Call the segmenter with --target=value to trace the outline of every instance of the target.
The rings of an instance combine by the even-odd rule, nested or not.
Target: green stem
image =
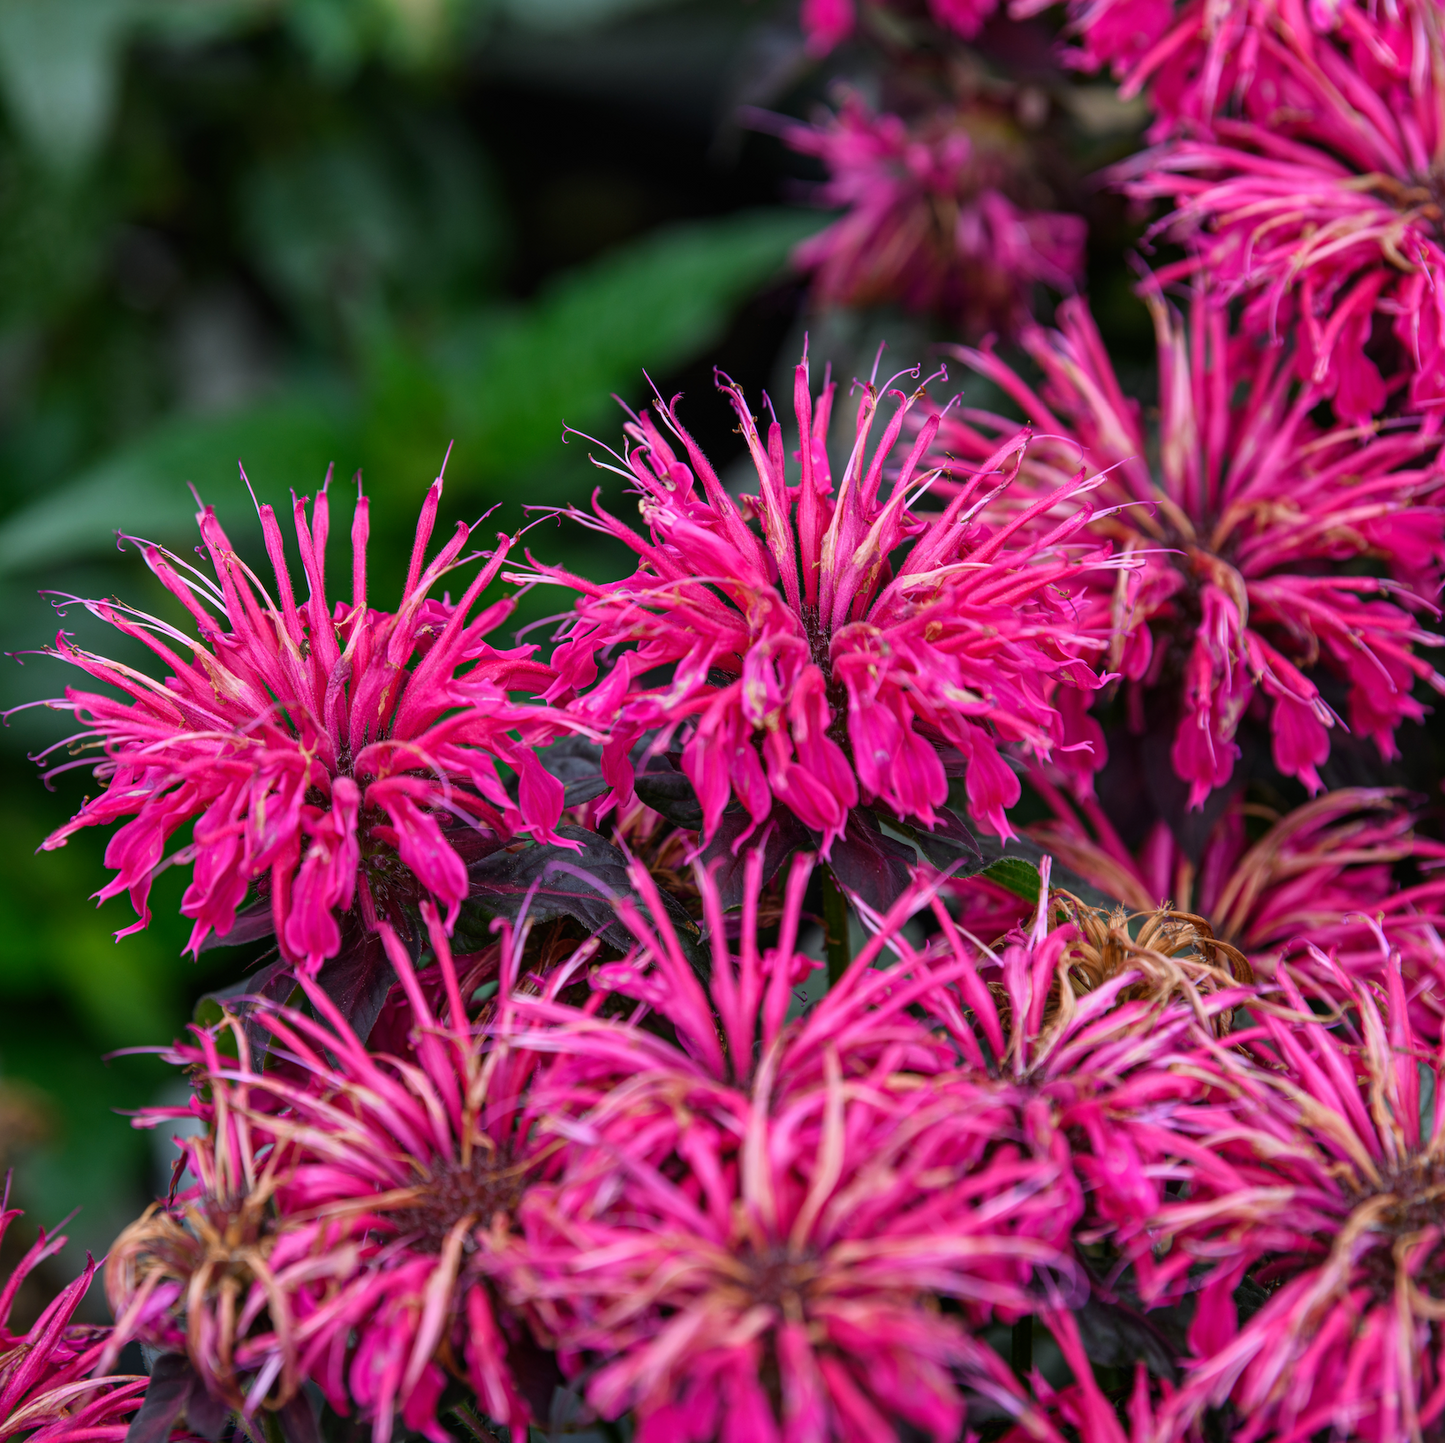
[[[828,974],[830,987],[838,983],[851,960],[849,945],[849,910],[847,901],[833,876],[830,868],[824,867],[822,874],[824,924]]]
[[[1021,1378],[1027,1379],[1033,1368],[1033,1316],[1029,1315],[1022,1318],[1011,1327],[1011,1356],[1010,1360],[1013,1371]]]

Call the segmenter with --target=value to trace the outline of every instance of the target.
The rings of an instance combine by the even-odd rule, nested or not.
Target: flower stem
[[[1029,1315],[1018,1320],[1011,1328],[1011,1368],[1021,1378],[1027,1378],[1033,1368],[1033,1316]]]
[[[837,984],[850,962],[848,904],[830,869],[825,867],[822,873],[824,924],[829,986]]]

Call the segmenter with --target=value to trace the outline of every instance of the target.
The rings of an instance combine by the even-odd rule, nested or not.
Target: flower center
[[[1364,1228],[1377,1242],[1359,1258],[1364,1279],[1377,1302],[1391,1305],[1396,1296],[1398,1274],[1403,1270],[1410,1277],[1412,1302],[1421,1297],[1438,1307],[1445,1298],[1445,1207],[1445,1163],[1415,1158],[1388,1181],[1387,1190],[1360,1202],[1341,1234]]]
[[[519,1203],[524,1187],[524,1167],[513,1163],[507,1156],[485,1147],[477,1147],[466,1164],[454,1159],[439,1160],[428,1177],[416,1185],[414,1202],[388,1212],[400,1235],[410,1237],[416,1251],[439,1253],[452,1229],[460,1219],[471,1217],[479,1227],[489,1226],[497,1213],[510,1215]]]
[[[815,1262],[782,1249],[774,1249],[751,1258],[746,1290],[754,1303],[775,1308],[790,1320],[797,1321],[803,1317],[815,1283],[818,1269]]]

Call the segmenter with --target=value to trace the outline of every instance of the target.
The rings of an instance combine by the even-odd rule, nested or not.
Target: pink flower
[[[1445,38],[1435,0],[1407,0],[1379,7],[1354,1],[1306,5],[1297,0],[1233,0],[1225,5],[1191,5],[1133,68],[1131,87],[1150,77],[1165,143],[1126,162],[1117,173],[1135,198],[1168,198],[1176,208],[1160,225],[1195,244],[1199,254],[1178,269],[1202,268],[1220,305],[1244,296],[1247,325],[1257,333],[1294,333],[1299,371],[1347,422],[1367,423],[1408,378],[1408,405],[1424,410],[1445,406],[1445,302],[1436,279],[1444,266],[1439,158],[1445,139]]]
[[[571,516],[632,548],[641,564],[626,580],[602,585],[551,567],[538,574],[582,593],[552,660],[559,678],[550,696],[576,695],[569,707],[579,719],[613,727],[603,772],[623,797],[631,788],[630,750],[644,731],[663,728],[654,750],[682,737],[682,766],[702,802],[704,839],[715,834],[731,798],[746,812],[748,833],[768,819],[776,799],[821,837],[826,856],[861,797],[931,826],[948,796],[948,772],[965,777],[971,812],[996,833],[1011,834],[1005,814],[1020,785],[997,751],[1014,742],[1040,755],[1072,742],[1051,699],[1056,690],[1098,685],[1085,660],[1098,646],[1078,634],[1066,584],[1079,569],[1063,546],[1090,518],[1086,506],[1020,545],[1023,523],[991,529],[978,523],[978,504],[1007,476],[1029,435],[1012,436],[942,513],[924,513],[915,505],[936,475],[917,471],[938,424],[930,419],[885,493],[882,477],[907,414],[923,393],[890,392],[899,403],[869,457],[878,394],[864,386],[853,448],[836,488],[825,443],[835,387],[812,399],[806,359],[796,368],[795,409],[804,445],[798,481],[788,479],[781,428],[774,419],[763,438],[739,389],[725,378],[719,383],[738,416],[758,474],[758,489],[734,500],[677,417],[675,405],[657,408],[663,425],[686,452],[685,463],[650,417],[638,416],[625,428],[634,445],[620,460],[640,495],[646,538],[600,508]],[[1082,484],[1065,481],[1039,508],[1065,505]],[[599,653],[611,664],[599,682]]]
[[[1055,819],[1030,827],[1030,834],[1061,864],[1129,909],[1145,914],[1166,905],[1201,918],[1217,938],[1243,951],[1255,973],[1271,977],[1280,961],[1306,942],[1331,957],[1334,967],[1351,976],[1377,977],[1381,958],[1371,918],[1386,928],[1412,979],[1432,977],[1445,952],[1439,929],[1445,922],[1445,882],[1437,877],[1405,888],[1396,883],[1394,865],[1410,857],[1430,868],[1445,860],[1445,846],[1412,832],[1414,818],[1396,791],[1348,787],[1326,794],[1281,817],[1252,842],[1246,830],[1246,808],[1236,804],[1217,822],[1196,862],[1185,855],[1165,822],[1157,822],[1139,848],[1129,851],[1094,798],[1081,800],[1078,811],[1042,777],[1032,779],[1055,808]],[[999,931],[1022,918],[1026,905],[981,877],[952,884],[965,924],[975,931]],[[1427,991],[1418,998],[1417,1028],[1438,1033],[1445,999]]]
[[[810,51],[817,57],[826,56],[840,43],[852,35],[857,21],[854,0],[802,0],[799,18]],[[938,25],[966,39],[974,38],[987,18],[997,9],[998,0],[929,0],[929,12]]]
[[[65,1245],[64,1235],[47,1237],[43,1230],[0,1289],[0,1438],[33,1440],[37,1443],[119,1443],[127,1434],[130,1419],[140,1405],[148,1380],[142,1376],[95,1374],[107,1346],[110,1329],[73,1323],[74,1315],[88,1289],[97,1265],[88,1258],[84,1271],[57,1294],[25,1334],[14,1333],[8,1324],[18,1291],[31,1271]],[[0,1203],[0,1240],[20,1213],[8,1208],[9,1182]]]
[[[308,1377],[342,1416],[355,1407],[381,1443],[390,1438],[397,1421],[438,1443],[448,1438],[435,1414],[450,1368],[472,1387],[486,1415],[523,1428],[532,1414],[507,1362],[517,1325],[494,1311],[487,1280],[488,1260],[544,1154],[529,1154],[526,1090],[536,1058],[491,1045],[473,1030],[462,999],[476,979],[458,977],[440,918],[422,903],[440,976],[421,980],[391,928],[380,925],[414,1024],[407,1058],[368,1052],[316,982],[299,979],[319,1019],[265,1002],[248,1014],[248,1024],[269,1030],[282,1061],[258,1073],[249,1067],[243,1030],[232,1027],[242,1050],[240,1065],[226,1064],[209,1034],[200,1034],[199,1069],[211,1100],[199,1110],[211,1120],[208,1136],[182,1142],[199,1185],[173,1209],[141,1220],[118,1244],[106,1271],[118,1333],[185,1347],[208,1386],[246,1413],[283,1407]],[[497,1028],[505,1030],[520,948],[504,923]],[[588,944],[572,961],[578,968],[593,948]]]
[[[795,264],[813,275],[815,297],[826,305],[860,306],[897,303],[912,310],[941,312],[970,333],[1015,329],[1029,318],[1036,284],[1072,293],[1083,273],[1086,222],[1079,216],[1024,206],[1019,191],[1028,157],[1022,138],[1007,139],[1007,122],[976,103],[970,108],[942,108],[911,127],[894,114],[874,114],[858,94],[845,91],[839,110],[812,126],[766,120],[795,151],[820,158],[830,175],[814,196],[820,205],[847,213],[794,251]]]
[[[810,51],[817,56],[824,56],[852,34],[856,23],[856,14],[853,0],[803,0],[799,17]]]
[[[891,1437],[899,1420],[940,1443],[957,1440],[964,1415],[956,1374],[1014,1416],[1022,1411],[1016,1382],[975,1330],[994,1313],[1013,1319],[1031,1309],[1034,1272],[1072,1274],[1058,1247],[1072,1216],[1056,1190],[1056,1160],[1032,1148],[991,1083],[958,1074],[955,1053],[909,1012],[935,979],[899,933],[920,897],[904,897],[812,1014],[789,1023],[792,989],[811,962],[794,951],[812,859],[794,858],[776,947],[763,950],[757,933],[762,854],[748,854],[742,934],[735,952],[723,942],[721,900],[709,874],[697,871],[713,943],[710,984],[692,974],[641,867],[632,882],[660,922],[655,930],[630,902],[618,904],[639,945],[625,961],[599,969],[594,984],[645,1000],[670,1022],[676,1041],[632,1018],[600,1015],[601,992],[582,1014],[555,1001],[518,999],[516,1045],[552,1055],[536,1093],[541,1135],[562,1148],[559,1177],[530,1187],[518,1213],[520,1232],[498,1265],[505,1294],[574,1368],[590,1362],[587,1400],[606,1418],[634,1410],[639,1443]],[[905,952],[893,966],[875,966],[889,948]],[[931,1304],[938,1296],[954,1301],[948,1314]]]
[[[1442,1381],[1440,1175],[1445,1113],[1440,1109],[1442,1054],[1414,1031],[1397,953],[1366,983],[1337,974],[1335,988],[1348,1004],[1316,1016],[1286,967],[1274,1002],[1252,1007],[1255,1023],[1246,1056],[1234,1049],[1201,1056],[1194,1067],[1218,1078],[1214,1116],[1194,1135],[1179,1194],[1158,1219],[1158,1247],[1179,1288],[1194,1271],[1204,1274],[1189,1338],[1197,1358],[1182,1397],[1187,1412],[1232,1400],[1240,1425],[1234,1439],[1348,1437],[1374,1443],[1432,1436],[1445,1407]],[[1232,1294],[1247,1277],[1268,1297],[1242,1324]],[[1437,967],[1432,985],[1445,983]]]
[[[1159,344],[1160,420],[1155,444],[1135,403],[1125,398],[1085,303],[1071,299],[1060,305],[1060,330],[1031,329],[1023,342],[1046,378],[1038,392],[989,352],[963,351],[965,359],[1009,393],[1039,431],[1003,504],[1018,511],[1080,468],[1100,479],[1099,498],[1109,504],[1092,529],[1142,566],[1098,575],[1091,589],[1092,625],[1114,631],[1108,667],[1123,674],[1132,732],[1149,725],[1174,729],[1173,764],[1196,806],[1233,775],[1237,729],[1246,714],[1268,717],[1277,767],[1315,791],[1336,717],[1305,670],[1320,663],[1348,683],[1350,730],[1374,739],[1386,760],[1395,756],[1399,722],[1424,716],[1410,689],[1418,678],[1445,685],[1413,648],[1441,644],[1415,618],[1432,607],[1445,557],[1438,419],[1381,427],[1322,429],[1310,418],[1323,393],[1315,383],[1294,381],[1285,351],[1230,332],[1223,314],[1197,292],[1188,325],[1148,287]],[[938,448],[985,463],[1014,422],[967,409],[942,424]],[[1376,577],[1344,562],[1375,560],[1391,577]]]
[[[259,510],[278,595],[275,601],[237,555],[209,507],[197,519],[217,581],[151,544],[143,547],[149,569],[190,615],[200,642],[169,623],[114,602],[85,601],[86,610],[147,646],[172,673],[163,681],[80,649],[61,634],[53,653],[121,691],[129,700],[71,689],[53,707],[73,712],[88,729],[58,746],[100,745],[105,756],[94,768],[105,789],[43,844],[58,848],[78,829],[128,818],[111,839],[105,859],[117,874],[98,894],[102,900],[127,890],[141,919],[119,936],[149,924],[148,892],[157,870],[174,863],[194,863],[181,911],[195,920],[189,945],[229,933],[252,884],[266,889],[283,957],[312,973],[342,946],[338,914],[355,906],[368,930],[422,896],[434,897],[452,921],[467,892],[466,859],[525,828],[549,840],[562,808],[562,786],[539,765],[528,741],[548,739],[556,727],[545,710],[509,702],[508,690],[545,686],[551,673],[531,659],[532,647],[499,652],[483,639],[513,605],[502,600],[467,618],[507,555],[505,537],[456,604],[427,595],[461,560],[471,529],[463,523],[430,564],[425,557],[443,486],[438,478],[423,506],[400,608],[394,615],[368,609],[366,562],[368,502],[359,497],[353,519],[352,602],[331,609],[324,590],[329,497],[323,488],[308,526],[305,498],[295,503],[296,538],[310,595],[296,603],[280,530],[269,505]],[[500,759],[520,777],[519,802],[511,800],[495,765]],[[193,820],[193,841],[166,857],[167,839]]]

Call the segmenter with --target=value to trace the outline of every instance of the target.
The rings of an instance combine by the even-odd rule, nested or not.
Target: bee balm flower
[[[1036,284],[1072,293],[1083,273],[1086,224],[1081,216],[1027,207],[1018,189],[1028,187],[1028,150],[1021,135],[1009,139],[1009,118],[980,108],[943,108],[910,127],[896,115],[872,113],[861,97],[848,93],[837,114],[815,127],[790,123],[776,127],[790,148],[821,160],[830,174],[815,196],[822,205],[846,210],[842,217],[795,249],[795,265],[812,275],[816,295],[822,302],[850,306],[897,303],[912,310],[941,312],[974,335],[993,329],[1013,330],[1029,318]]]
[[[1017,509],[1048,494],[1080,465],[1102,480],[1098,495],[1112,506],[1095,525],[1141,568],[1096,575],[1089,596],[1114,636],[1108,666],[1125,678],[1131,730],[1173,729],[1172,763],[1195,807],[1233,775],[1238,727],[1252,705],[1268,714],[1277,767],[1316,791],[1336,718],[1306,670],[1320,663],[1347,683],[1350,730],[1373,739],[1387,761],[1396,755],[1395,732],[1403,720],[1424,717],[1411,689],[1418,678],[1445,690],[1445,681],[1414,650],[1441,643],[1415,619],[1430,610],[1445,560],[1445,480],[1436,421],[1389,428],[1321,428],[1310,416],[1323,394],[1311,383],[1296,385],[1285,352],[1230,333],[1225,316],[1196,293],[1189,326],[1149,287],[1158,340],[1161,413],[1156,446],[1151,444],[1136,404],[1126,399],[1085,302],[1069,299],[1059,308],[1060,330],[1032,329],[1023,342],[1046,378],[1038,392],[989,352],[964,351],[965,358],[1015,399],[1040,431],[1003,502]],[[938,444],[961,457],[986,459],[1015,423],[984,412],[944,420]],[[1378,562],[1387,578],[1343,567],[1355,559]]]
[[[47,1238],[43,1230],[0,1289],[0,1440],[23,1439],[41,1443],[118,1443],[126,1437],[130,1419],[139,1407],[149,1379],[142,1376],[94,1376],[108,1348],[110,1329],[74,1323],[74,1315],[88,1290],[96,1265],[88,1259],[85,1270],[62,1289],[25,1334],[11,1331],[8,1320],[19,1289],[36,1266],[59,1250],[66,1240],[63,1234]],[[20,1213],[9,1208],[8,1179],[0,1205],[0,1240]]]
[[[813,400],[805,357],[795,372],[795,411],[803,443],[796,479],[790,479],[777,420],[762,435],[739,388],[724,378],[718,383],[737,414],[757,472],[757,490],[734,499],[670,407],[658,403],[659,418],[686,455],[685,462],[648,415],[632,420],[623,474],[636,485],[648,534],[644,537],[603,510],[569,515],[631,548],[641,561],[633,576],[604,586],[550,567],[539,574],[582,593],[552,662],[559,676],[550,696],[574,692],[573,713],[612,726],[603,772],[625,796],[633,779],[627,752],[649,728],[686,737],[681,763],[702,804],[704,838],[714,833],[734,797],[755,827],[767,821],[776,799],[821,837],[825,856],[862,797],[931,827],[948,794],[948,772],[965,775],[970,810],[991,831],[1011,835],[1004,812],[1019,796],[1019,782],[999,753],[1013,743],[1042,756],[1072,742],[1052,696],[1099,685],[1087,661],[1100,648],[1081,635],[1066,586],[1081,568],[1062,548],[1091,518],[1080,504],[1050,531],[1028,531],[1026,520],[989,528],[977,516],[1004,463],[1028,443],[1026,431],[1008,439],[943,511],[927,513],[918,504],[937,474],[918,470],[939,423],[931,418],[887,489],[883,474],[908,412],[923,394],[894,392],[898,405],[869,455],[879,398],[873,385],[863,387],[852,454],[835,484],[826,445],[834,386]],[[1084,486],[1067,480],[1028,515],[1071,501]],[[598,683],[598,654],[612,658],[610,673]]]
[[[200,638],[120,603],[85,601],[87,611],[147,646],[171,672],[164,681],[81,649],[61,634],[53,653],[122,692],[129,700],[73,689],[49,706],[73,712],[88,729],[61,745],[97,744],[105,754],[94,770],[106,786],[43,845],[59,848],[80,828],[122,821],[105,854],[116,875],[98,894],[102,900],[127,891],[141,919],[121,935],[148,925],[148,892],[157,869],[177,861],[195,864],[181,910],[194,921],[190,946],[229,932],[252,884],[268,885],[275,930],[284,958],[313,972],[342,945],[337,913],[356,905],[367,928],[430,895],[453,917],[467,893],[466,857],[523,828],[549,840],[562,808],[563,790],[517,737],[546,740],[555,729],[543,709],[511,703],[507,691],[545,686],[550,674],[531,659],[532,647],[498,652],[484,638],[512,607],[505,599],[468,618],[507,554],[505,538],[456,603],[428,599],[433,586],[459,565],[471,528],[463,524],[430,563],[425,556],[443,489],[439,478],[424,503],[398,612],[370,610],[367,589],[368,502],[359,497],[353,517],[352,601],[332,609],[326,598],[327,492],[319,494],[308,525],[305,497],[294,505],[296,535],[309,596],[298,604],[275,515],[264,505],[259,515],[278,590],[274,601],[235,551],[209,507],[197,518],[216,581],[151,544],[143,547],[147,565],[188,614]],[[500,759],[520,776],[519,801],[512,801],[495,767]],[[194,821],[193,843],[166,858],[167,839]]]

